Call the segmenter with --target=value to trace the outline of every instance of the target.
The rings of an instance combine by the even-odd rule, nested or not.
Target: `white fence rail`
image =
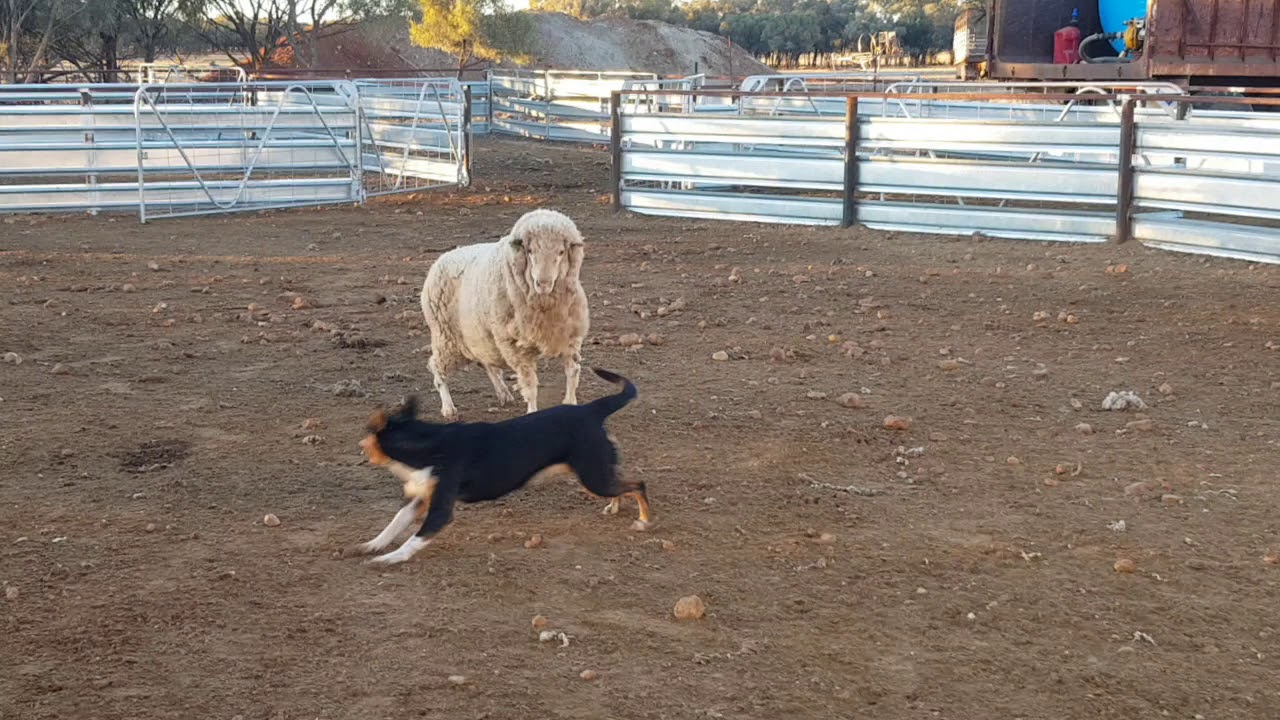
[[[136,210],[143,222],[154,218],[331,203],[362,202],[368,196],[469,182],[469,144],[461,85],[452,80],[409,80],[401,81],[334,81],[0,87],[0,212]]]
[[[746,221],[832,225],[858,222],[873,228],[944,234],[972,234],[1020,239],[1103,242],[1125,232],[1155,247],[1280,263],[1280,114],[1236,111],[1179,112],[1186,97],[1162,96],[1128,101],[1122,112],[1111,112],[1109,101],[1096,105],[1019,107],[975,116],[984,100],[946,101],[944,111],[921,98],[905,111],[886,96],[848,101],[842,117],[644,112],[642,103],[623,101],[615,157],[616,204],[639,213]],[[1135,128],[1132,163],[1121,163],[1127,127]]]

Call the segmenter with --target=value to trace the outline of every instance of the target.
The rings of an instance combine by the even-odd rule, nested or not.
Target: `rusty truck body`
[[[956,64],[961,77],[982,77],[994,80],[1039,81],[1055,80],[1106,81],[1166,80],[1185,86],[1228,86],[1266,87],[1280,85],[1280,0],[1148,0],[1145,18],[1131,27],[1130,38],[1089,38],[1104,32],[1097,0],[989,0],[984,7],[969,7],[956,22]],[[1088,46],[1081,48],[1082,62],[1056,65],[1053,61],[1054,32],[1069,22],[1074,10],[1079,12],[1078,24]]]

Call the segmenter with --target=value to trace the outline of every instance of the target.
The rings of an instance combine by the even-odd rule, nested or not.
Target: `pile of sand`
[[[697,72],[718,76],[770,73],[770,69],[736,46],[732,50],[725,39],[713,34],[653,21],[634,21],[626,19],[605,19],[581,21],[559,13],[532,13],[537,35],[537,51],[527,67],[543,69],[652,72],[661,75],[688,75]],[[331,28],[319,42],[316,67],[336,70],[434,68],[456,67],[457,59],[439,50],[416,47],[410,40],[406,21],[395,17],[365,21],[358,25]],[[515,63],[503,62],[498,66],[515,67]]]

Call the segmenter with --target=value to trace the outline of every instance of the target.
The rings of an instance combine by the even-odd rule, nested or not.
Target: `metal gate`
[[[468,95],[463,85],[455,79],[443,78],[355,80],[361,120],[361,159],[364,193],[369,197],[428,189],[445,185],[468,186],[470,177],[469,147],[470,143]]]
[[[360,115],[355,86],[348,81],[163,84],[139,87],[134,100],[138,205],[141,222],[158,218],[361,201],[363,197],[360,157]]]

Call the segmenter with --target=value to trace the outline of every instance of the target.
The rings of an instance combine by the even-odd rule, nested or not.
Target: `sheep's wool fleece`
[[[460,247],[442,254],[430,268],[422,293],[422,306],[432,337],[433,350],[440,356],[438,362],[450,368],[468,361],[496,367],[510,367],[500,348],[505,346],[526,357],[561,357],[576,353],[589,328],[588,301],[576,274],[572,272],[559,282],[551,293],[541,296],[534,294],[515,266],[518,250],[512,247],[507,237],[499,241]],[[545,221],[560,220],[563,216],[548,213]]]

